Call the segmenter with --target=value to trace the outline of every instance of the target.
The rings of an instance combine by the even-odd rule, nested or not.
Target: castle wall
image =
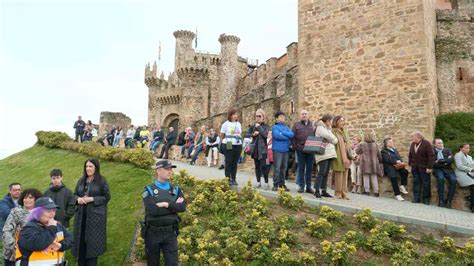
[[[298,4],[299,20],[298,64],[299,74],[299,106],[306,109],[313,114],[321,114],[327,112],[344,115],[351,131],[369,130],[374,132],[379,140],[388,135],[394,136],[398,147],[405,151],[409,145],[411,131],[421,130],[428,139],[432,138],[437,111],[436,78],[434,59],[434,37],[436,26],[434,2],[414,0],[400,1],[320,1],[300,0]]]
[[[102,136],[106,133],[110,132],[110,131],[115,124],[116,127],[121,126],[125,133],[126,132],[127,128],[131,123],[131,119],[129,117],[122,113],[118,112],[101,112],[100,115],[99,131],[97,135]]]
[[[441,113],[458,112],[474,112],[474,107],[473,103],[474,97],[474,13],[461,10],[437,10],[438,28],[438,34],[436,40],[436,57],[440,111]]]

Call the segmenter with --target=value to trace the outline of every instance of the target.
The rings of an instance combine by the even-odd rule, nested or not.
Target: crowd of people
[[[106,179],[101,175],[99,162],[95,159],[89,159],[84,162],[83,175],[79,180],[73,192],[63,184],[63,172],[59,169],[52,169],[50,173],[51,182],[43,193],[35,188],[22,189],[21,183],[13,183],[9,185],[9,192],[0,202],[0,226],[2,234],[3,254],[2,252],[3,265],[66,265],[64,251],[71,250],[73,255],[78,258],[78,265],[97,265],[98,257],[106,251],[106,240],[107,206],[110,199],[110,191]],[[68,231],[69,223],[74,216],[73,235]]]
[[[225,175],[231,186],[237,185],[236,176],[238,164],[244,153],[254,161],[257,188],[270,189],[269,174],[273,167],[273,183],[270,188],[274,191],[280,189],[289,190],[285,184],[288,176],[289,157],[296,154],[296,182],[299,193],[312,193],[316,198],[331,197],[349,200],[349,192],[380,197],[378,178],[386,178],[390,179],[395,199],[404,201],[403,195],[407,194],[408,178],[409,170],[413,177],[413,202],[429,205],[431,200],[431,174],[435,177],[437,184],[438,206],[451,208],[457,184],[461,187],[469,187],[472,195],[466,198],[470,203],[470,209],[474,212],[474,163],[469,155],[470,147],[467,143],[461,145],[455,154],[443,145],[443,139],[435,138],[432,142],[425,139],[420,131],[413,132],[407,162],[403,160],[390,137],[384,139],[382,147],[377,144],[374,133],[370,132],[350,137],[345,127],[345,117],[338,115],[324,114],[318,121],[311,121],[306,110],[300,111],[300,119],[290,127],[285,123],[286,115],[281,111],[274,114],[275,125],[269,126],[264,110],[260,109],[255,112],[254,124],[250,125],[247,131],[243,131],[236,110],[229,110],[227,120],[220,127],[220,136],[216,134],[214,129],[207,130],[205,126],[201,126],[198,133],[194,133],[191,127],[186,128],[178,137],[177,145],[181,146],[181,156],[188,158],[193,165],[200,152],[205,151],[208,166],[216,165],[217,160],[224,162]],[[309,151],[308,147],[314,138],[319,139],[319,145],[325,148],[318,153]],[[336,193],[332,196],[327,190],[330,171],[332,174],[332,185]],[[169,145],[162,148],[159,158],[168,158]],[[317,180],[311,182],[315,171]],[[445,182],[449,190],[445,194]]]
[[[350,136],[345,128],[345,118],[340,115],[324,114],[318,121],[311,121],[306,110],[300,112],[300,119],[290,127],[286,123],[286,115],[280,111],[274,114],[273,118],[267,118],[264,110],[258,109],[255,113],[254,120],[247,130],[243,130],[236,110],[230,110],[219,131],[202,125],[196,133],[190,126],[179,133],[171,126],[166,133],[161,126],[153,127],[151,133],[147,126],[137,127],[130,125],[126,133],[125,148],[144,147],[149,142],[148,148],[155,153],[162,143],[158,158],[169,159],[169,149],[174,145],[180,146],[181,158],[186,158],[192,166],[201,153],[205,154],[208,167],[216,166],[223,170],[231,186],[237,185],[237,165],[242,162],[245,156],[254,161],[257,188],[271,189],[275,191],[281,188],[289,190],[285,184],[291,164],[296,164],[296,182],[299,193],[312,193],[316,198],[333,197],[349,200],[349,192],[380,197],[378,178],[386,176],[391,182],[395,198],[400,201],[404,201],[403,195],[407,195],[408,175],[410,170],[413,177],[413,202],[429,204],[431,200],[431,174],[437,182],[438,206],[451,208],[457,184],[462,187],[469,187],[472,195],[467,198],[474,212],[474,164],[469,154],[470,147],[467,143],[460,146],[456,154],[444,146],[442,139],[437,138],[430,142],[418,131],[413,133],[407,163],[403,160],[395,146],[393,138],[385,138],[380,148],[372,132]],[[113,126],[110,135],[116,136],[108,142],[117,147],[122,134],[120,127]],[[317,153],[308,150],[308,146],[315,137],[323,150]],[[328,193],[328,179],[335,191],[334,196]],[[269,185],[269,175],[273,168],[273,184]],[[445,182],[448,188],[445,194]]]

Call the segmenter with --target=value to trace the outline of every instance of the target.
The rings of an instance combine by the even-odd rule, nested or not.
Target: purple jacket
[[[315,132],[314,130],[313,123],[312,122],[308,120],[305,125],[302,120],[297,122],[293,125],[293,126],[292,130],[295,136],[292,141],[292,144],[294,148],[299,151],[303,151],[304,146],[305,142],[309,135],[310,136],[314,136]]]

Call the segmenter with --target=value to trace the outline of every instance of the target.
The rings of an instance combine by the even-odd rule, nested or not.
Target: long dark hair
[[[83,175],[80,180],[81,182],[86,180],[87,178],[86,166],[87,162],[88,162],[92,163],[95,167],[94,180],[101,183],[103,180],[103,178],[100,173],[100,164],[97,158],[89,158],[84,162],[83,171]]]

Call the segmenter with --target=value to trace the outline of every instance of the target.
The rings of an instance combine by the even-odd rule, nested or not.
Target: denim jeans
[[[296,182],[300,187],[304,188],[306,183],[306,189],[310,189],[311,187],[311,177],[313,166],[314,159],[314,155],[305,153],[302,151],[298,151],[297,149],[296,154],[298,163],[297,167],[297,171]]]
[[[162,142],[160,141],[153,141],[150,146],[150,151],[151,149],[154,153],[156,150]]]
[[[327,184],[328,176],[332,161],[332,159],[328,159],[321,161],[317,164],[319,168],[314,187],[318,192],[320,189],[325,190],[327,189]]]
[[[198,156],[203,149],[203,145],[201,144],[199,144],[196,148],[193,156],[191,161],[194,162],[196,161]],[[192,150],[191,151],[192,153]]]
[[[455,192],[456,184],[456,176],[453,170],[449,169],[434,169],[433,171],[433,175],[435,176],[437,180],[437,184],[438,196],[440,200],[444,200],[444,189],[445,179],[449,180],[448,181],[448,195],[447,199],[448,201],[452,201]]]
[[[430,201],[431,195],[431,178],[430,174],[426,173],[426,169],[414,166],[412,167],[413,183],[413,201],[416,203],[420,203],[422,198],[423,199],[423,203],[428,202]]]
[[[116,147],[119,145],[121,137],[117,136],[114,138],[113,145],[111,146]]]
[[[187,157],[190,157],[190,155],[192,151],[193,147],[194,149],[194,144],[191,144],[187,149],[188,149],[187,152],[185,152],[186,148],[186,145],[183,145],[181,149],[181,155],[184,156],[185,154],[186,153]]]
[[[288,152],[284,153],[273,151],[274,167],[274,172],[273,183],[274,187],[277,187],[285,185],[285,178],[286,170],[288,166],[289,153]]]

